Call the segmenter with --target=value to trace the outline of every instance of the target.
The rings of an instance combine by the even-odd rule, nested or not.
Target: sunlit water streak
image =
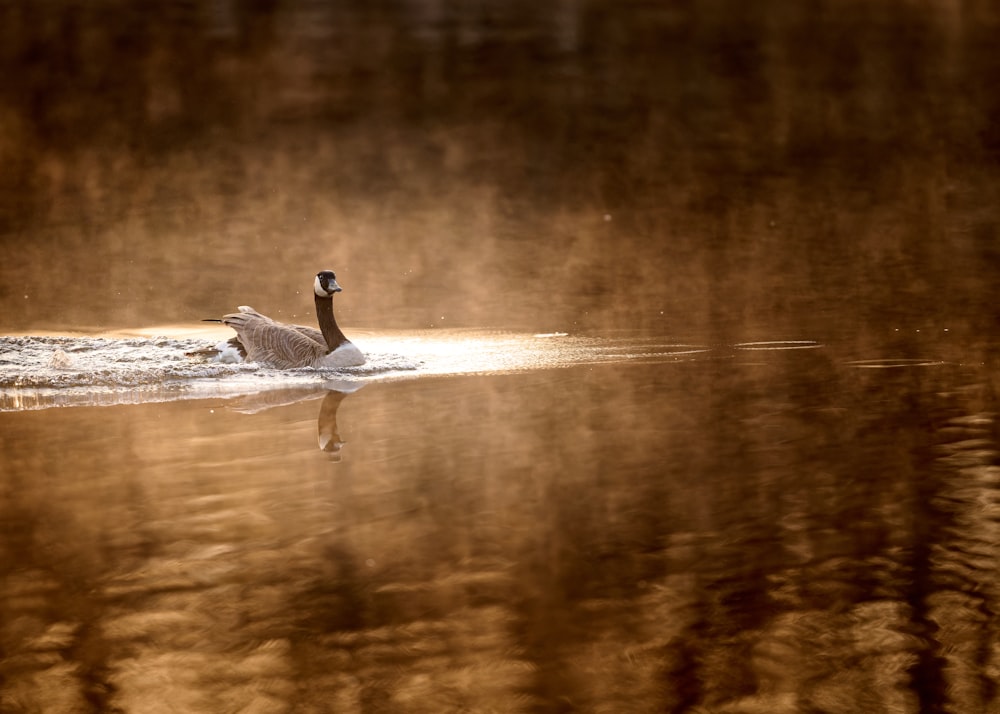
[[[277,370],[254,364],[223,364],[192,358],[187,353],[219,339],[217,331],[195,331],[166,328],[159,331],[147,330],[127,336],[34,336],[0,337],[0,410],[9,411],[64,406],[93,406],[222,396],[231,397],[278,389],[305,388],[349,389],[368,381],[411,378],[416,376],[462,374],[496,374],[557,367],[627,361],[683,361],[711,351],[708,347],[640,337],[583,337],[565,333],[527,334],[476,330],[443,330],[390,332],[364,331],[354,337],[369,358],[366,365],[338,370],[299,369]]]
[[[863,369],[885,369],[936,366],[944,364],[944,361],[928,358],[881,358],[877,359],[853,360],[846,363],[848,367]]]
[[[821,347],[820,343],[812,340],[796,340],[792,341],[760,341],[740,343],[733,346],[737,349],[744,350],[780,350],[803,349],[813,349]]]

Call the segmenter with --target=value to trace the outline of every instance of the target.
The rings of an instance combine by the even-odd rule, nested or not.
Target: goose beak
[[[341,292],[343,290],[335,280],[331,280],[327,286],[327,290],[331,293]]]

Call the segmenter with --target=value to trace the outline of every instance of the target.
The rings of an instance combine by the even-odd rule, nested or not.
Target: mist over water
[[[714,330],[858,333],[900,326],[962,326],[994,293],[997,121],[992,44],[998,17],[985,5],[826,2],[809,8],[711,1],[659,7],[649,3],[239,3],[5,3],[1,57],[10,70],[0,120],[5,168],[1,193],[3,324],[7,329],[176,323],[221,314],[250,299],[269,315],[308,315],[310,275],[332,266],[346,288],[340,306],[347,323],[374,327],[499,326],[535,330],[622,327],[686,333]],[[72,299],[51,287],[53,279],[70,279]]]
[[[1000,181],[1000,11],[988,2],[493,1],[0,0],[0,567],[0,712],[974,712],[998,711],[997,329]],[[278,320],[314,325],[312,279],[319,269],[337,271],[337,322],[370,359],[364,368],[334,372],[199,363],[184,353],[229,334],[200,323],[248,304]]]

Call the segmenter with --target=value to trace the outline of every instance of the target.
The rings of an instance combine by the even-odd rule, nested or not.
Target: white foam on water
[[[334,379],[340,385],[429,375],[502,373],[565,366],[635,360],[674,361],[688,359],[709,349],[696,345],[681,345],[646,339],[578,337],[559,332],[536,335],[476,330],[366,331],[351,334],[368,358],[364,366],[330,370],[309,368],[277,370],[252,363],[226,364],[193,357],[187,353],[218,344],[217,332],[173,328],[169,334],[155,335],[152,330],[115,335],[0,336],[0,411],[238,396],[270,390],[303,387],[323,388]]]

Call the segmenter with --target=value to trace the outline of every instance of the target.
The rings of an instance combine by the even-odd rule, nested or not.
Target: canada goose
[[[363,353],[347,339],[338,326],[333,312],[332,296],[341,290],[332,271],[324,270],[317,274],[314,283],[316,313],[320,329],[280,323],[259,313],[250,306],[240,306],[237,313],[224,315],[221,321],[235,330],[238,335],[228,342],[228,349],[237,349],[245,360],[281,369],[304,367],[325,368],[337,368],[363,365],[366,361]],[[219,360],[226,360],[227,342],[217,348]]]

